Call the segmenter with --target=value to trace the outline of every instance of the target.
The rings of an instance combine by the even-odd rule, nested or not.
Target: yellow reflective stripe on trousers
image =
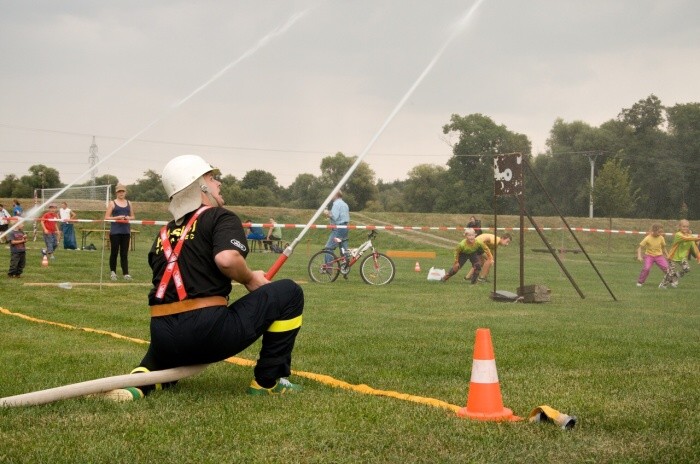
[[[295,318],[287,320],[281,320],[273,322],[268,329],[268,332],[284,332],[293,330],[299,328],[302,324],[302,317],[301,315]]]

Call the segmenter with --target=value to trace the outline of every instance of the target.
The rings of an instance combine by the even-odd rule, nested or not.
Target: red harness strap
[[[174,282],[180,302],[185,299],[187,295],[177,261],[181,250],[184,244],[185,238],[189,232],[192,226],[202,212],[211,206],[202,206],[192,216],[183,229],[174,250],[170,243],[167,225],[161,228],[160,235],[163,252],[168,263],[162,277],[155,296],[162,300],[166,292],[167,286],[172,278]]]

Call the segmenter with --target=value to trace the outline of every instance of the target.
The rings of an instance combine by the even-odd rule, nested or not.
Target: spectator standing
[[[116,189],[116,194],[117,198],[110,203],[105,214],[105,220],[113,221],[110,224],[110,255],[109,264],[111,273],[109,278],[115,282],[117,278],[116,270],[117,258],[119,256],[122,273],[125,280],[131,281],[132,277],[129,273],[128,253],[131,236],[130,224],[129,221],[135,219],[134,209],[130,202],[126,199],[126,187],[122,184],[117,184]]]
[[[58,245],[58,221],[57,206],[55,203],[51,203],[48,208],[48,211],[42,215],[41,220],[43,231],[43,236],[46,248],[45,250],[46,254],[49,259],[55,259],[54,252]]]
[[[75,250],[77,247],[74,225],[70,221],[76,219],[76,213],[68,207],[67,202],[63,201],[59,210],[59,217],[62,221],[61,230],[63,237],[63,245],[65,249]]]
[[[10,250],[10,265],[8,273],[8,277],[13,278],[19,278],[23,272],[26,262],[26,246],[27,236],[24,232],[24,223],[19,222],[15,227],[8,235],[9,236]]]
[[[9,212],[4,208],[4,205],[0,204],[0,243],[7,243],[8,239],[2,234],[5,234],[9,228],[9,219],[11,216]]]
[[[473,228],[475,232],[477,237],[481,235],[483,233],[482,230],[482,225],[481,220],[475,218],[475,216],[471,216],[468,223],[466,227],[469,228]]]
[[[16,217],[24,215],[23,214],[23,209],[19,201],[20,200],[14,199],[13,202],[13,211],[12,215]]]

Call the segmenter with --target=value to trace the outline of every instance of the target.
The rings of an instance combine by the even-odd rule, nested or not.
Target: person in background
[[[48,208],[48,211],[42,215],[41,220],[43,231],[43,236],[46,247],[45,251],[46,255],[49,259],[55,259],[54,252],[58,245],[58,221],[57,206],[55,203],[51,203]]]
[[[237,354],[262,337],[259,357],[253,371],[254,376],[247,390],[249,395],[276,395],[298,392],[303,388],[289,381],[294,343],[302,323],[304,296],[300,286],[290,279],[268,281],[263,270],[251,270],[245,261],[249,251],[244,228],[238,216],[223,206],[224,202],[214,168],[197,155],[182,155],[171,160],[162,171],[162,182],[170,201],[169,210],[174,218],[160,230],[148,255],[148,261],[153,273],[153,286],[148,296],[151,313],[150,326],[150,346],[134,373],[221,361]],[[229,304],[229,297],[233,289],[232,282],[240,283],[237,292],[245,292]],[[143,394],[148,394],[159,386],[138,387]]]
[[[674,239],[668,254],[669,262],[668,270],[658,288],[666,289],[669,285],[674,288],[678,286],[680,278],[690,271],[690,267],[688,261],[691,251],[696,257],[697,262],[700,263],[700,252],[696,243],[698,239],[691,234],[690,229],[690,222],[684,219],[679,221],[678,226],[678,231],[674,234]]]
[[[8,277],[13,278],[20,278],[21,275],[25,267],[26,259],[26,248],[27,236],[24,232],[24,224],[20,222],[15,227],[8,235],[10,246],[10,264],[8,272]]]
[[[472,284],[476,284],[481,268],[481,255],[486,253],[488,261],[494,259],[487,245],[476,240],[476,234],[475,230],[471,228],[467,228],[464,233],[465,237],[457,246],[454,253],[455,259],[453,266],[442,279],[443,283],[455,275],[468,260],[471,262],[473,271],[470,280]]]
[[[20,200],[14,199],[13,202],[13,209],[12,216],[18,217],[23,215],[23,209],[19,201]]]
[[[61,226],[61,230],[63,237],[63,243],[64,249],[75,250],[77,247],[74,225],[70,221],[76,218],[76,213],[70,209],[65,201],[63,201],[59,210],[59,217],[62,222]]]
[[[475,216],[470,216],[469,221],[466,226],[468,228],[473,228],[475,231],[477,237],[481,235],[483,233],[482,230],[481,220],[475,218]]]
[[[512,240],[512,236],[508,233],[503,234],[502,236],[497,238],[494,234],[485,233],[477,236],[476,241],[485,244],[491,252],[492,257],[489,259],[486,254],[481,254],[480,257],[482,268],[478,278],[478,282],[483,283],[488,281],[488,276],[491,268],[494,262],[494,255],[496,246],[508,246]],[[474,269],[472,268],[465,277],[465,280],[470,280]]]
[[[116,189],[116,194],[117,198],[110,203],[105,214],[105,220],[112,221],[110,224],[110,255],[109,264],[111,273],[109,278],[115,282],[117,279],[116,269],[117,257],[120,256],[120,264],[124,279],[128,281],[132,281],[132,277],[129,273],[128,253],[131,236],[131,230],[129,221],[135,219],[135,214],[133,206],[126,198],[126,187],[122,184],[117,184]]]
[[[4,205],[0,204],[0,243],[4,244],[8,242],[8,239],[3,235],[9,228],[9,219],[11,216],[9,212],[4,208]]]
[[[350,223],[350,214],[349,207],[342,197],[343,195],[340,190],[334,195],[331,209],[324,209],[324,215],[329,218],[331,225],[342,226],[346,226]],[[337,246],[342,246],[345,250],[349,250],[348,241],[348,234],[349,232],[347,226],[341,228],[333,228],[326,243],[324,248],[333,251]],[[326,256],[326,262],[330,262],[331,258],[328,253]]]
[[[246,239],[252,241],[251,250],[252,251],[257,247],[257,251],[263,251],[260,246],[265,238],[266,236],[262,227],[258,226],[252,226],[253,222],[251,219],[247,219],[246,222],[247,224],[251,224],[249,228],[249,232],[246,237]]]
[[[266,238],[263,242],[264,244],[265,250],[271,250],[273,242],[277,242],[282,240],[282,229],[276,222],[274,218],[269,219],[271,225],[268,230]]]
[[[664,275],[668,272],[669,265],[666,256],[668,254],[662,226],[655,222],[651,227],[649,232],[639,244],[637,251],[637,260],[643,263],[642,269],[637,280],[637,287],[642,287],[647,278],[654,263],[663,271]]]

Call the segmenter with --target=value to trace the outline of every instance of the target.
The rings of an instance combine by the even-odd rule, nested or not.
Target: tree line
[[[545,153],[534,156],[527,136],[509,130],[489,117],[478,113],[461,116],[454,113],[441,130],[455,140],[453,154],[446,165],[424,164],[414,167],[403,181],[382,182],[366,162],[361,162],[343,189],[345,198],[352,210],[407,212],[462,213],[469,212],[488,214],[496,207],[501,214],[517,214],[520,206],[515,199],[507,197],[494,198],[493,159],[497,154],[521,153],[526,161],[524,171],[524,205],[532,215],[551,216],[561,212],[564,216],[588,217],[593,199],[594,216],[671,219],[677,218],[700,219],[700,103],[686,103],[667,107],[653,94],[620,111],[617,116],[596,127],[581,121],[566,122],[559,118],[554,122],[547,140]],[[228,204],[317,209],[358,157],[338,153],[322,158],[319,175],[300,173],[289,187],[281,187],[273,174],[263,170],[250,170],[241,179],[222,172],[222,194]],[[33,165],[26,176],[7,175],[0,183],[0,198],[31,198],[35,188],[62,187],[58,170],[42,165]],[[127,186],[131,201],[167,202],[158,172],[149,170],[133,184]],[[118,179],[110,174],[95,178],[96,185],[117,184]],[[595,175],[591,187],[591,164]]]

